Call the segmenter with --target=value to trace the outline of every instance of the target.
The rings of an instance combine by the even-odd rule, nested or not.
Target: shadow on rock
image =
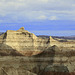
[[[37,65],[33,70],[33,72],[38,74],[39,75],[61,75],[59,73],[62,72],[60,73],[64,72],[63,73],[68,73],[69,71],[67,67],[65,66],[64,65],[64,64],[57,65],[57,63],[55,66],[54,62],[55,64],[54,57],[57,57],[55,56],[58,51],[59,53],[59,48],[55,45],[51,47],[50,47],[46,50],[45,50],[41,53],[37,55],[33,56],[36,58],[37,61],[37,58],[40,58],[40,60],[38,60]],[[59,74],[54,74],[56,73],[59,72],[57,73]],[[63,75],[64,75],[65,74],[63,74]]]
[[[23,56],[23,55],[11,47],[5,44],[0,44],[0,56]]]

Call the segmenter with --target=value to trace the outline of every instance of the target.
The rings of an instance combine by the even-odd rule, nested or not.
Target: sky
[[[30,32],[35,34],[36,35],[43,35],[58,36],[70,36],[75,35],[75,0],[0,0],[0,32],[5,32],[7,30],[17,30],[21,27],[24,27],[26,31],[27,30],[30,31]]]

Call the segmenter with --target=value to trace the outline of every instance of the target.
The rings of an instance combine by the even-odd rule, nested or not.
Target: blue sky
[[[25,29],[37,35],[53,35],[66,36],[75,35],[75,0],[0,0],[0,31],[3,32],[7,30],[17,30],[21,27],[25,27]]]

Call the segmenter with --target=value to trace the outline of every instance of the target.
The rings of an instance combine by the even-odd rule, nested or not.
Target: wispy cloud
[[[39,20],[57,20],[59,19],[55,16],[49,16],[51,17],[43,15],[36,18]]]
[[[57,17],[56,16],[52,16],[48,19],[51,20],[57,20]]]
[[[47,19],[47,16],[42,15],[42,16],[37,17],[37,19],[43,20]]]
[[[61,31],[61,30],[56,31],[55,29],[55,31],[49,30],[42,30],[38,31],[30,31],[36,34],[37,35],[43,35],[56,36],[68,36],[75,35],[75,30],[65,30]]]
[[[61,20],[75,20],[75,1],[73,0],[0,0],[0,16],[1,16],[0,20],[4,20],[1,22],[22,22],[20,23],[27,21],[32,21],[45,19],[49,20],[47,19],[52,20],[57,20],[57,18]],[[3,19],[4,18],[6,19]]]

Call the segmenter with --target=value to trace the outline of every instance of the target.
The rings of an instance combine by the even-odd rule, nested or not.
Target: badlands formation
[[[7,54],[5,53],[7,55],[16,55],[14,54],[28,56],[35,55],[43,51],[44,50],[45,50],[51,46],[55,45],[61,48],[64,47],[71,48],[75,47],[75,43],[73,42],[59,42],[53,39],[51,36],[47,39],[40,38],[35,35],[32,33],[31,33],[24,29],[24,27],[20,28],[19,30],[15,31],[11,30],[7,30],[5,33],[0,36],[0,47],[1,51],[0,52],[5,51],[7,52]],[[2,52],[1,54],[3,55]],[[15,50],[15,54],[14,52]]]
[[[29,32],[24,29],[24,27],[20,28],[19,30],[15,31],[11,30],[7,30],[4,34],[0,35],[0,75],[75,75],[75,41],[73,40],[64,42],[60,42],[54,39],[50,36],[49,38],[42,38],[38,37],[32,33]]]

